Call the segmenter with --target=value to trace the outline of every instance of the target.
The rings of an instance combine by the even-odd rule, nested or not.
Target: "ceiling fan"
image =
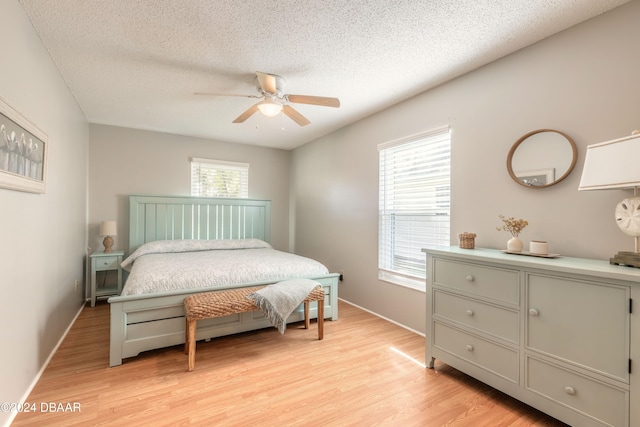
[[[284,93],[285,80],[280,76],[268,73],[256,72],[257,89],[260,95],[213,94],[196,92],[195,95],[221,96],[235,96],[260,99],[261,100],[242,113],[232,123],[242,123],[258,111],[267,116],[273,117],[282,112],[294,121],[301,126],[306,126],[311,122],[296,110],[288,104],[295,103],[331,107],[336,108],[340,106],[340,102],[338,98],[288,94]]]

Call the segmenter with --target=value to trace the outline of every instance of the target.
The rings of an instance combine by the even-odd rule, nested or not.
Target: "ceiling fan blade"
[[[338,98],[328,97],[324,97],[301,95],[287,95],[288,102],[297,103],[315,105],[321,106],[332,107],[336,108],[340,107],[340,102]]]
[[[222,96],[239,97],[254,98],[259,99],[257,98],[262,98],[262,96],[252,95],[237,94],[219,93],[209,93],[195,92],[194,95],[199,96]]]
[[[269,74],[260,72],[256,72],[257,77],[261,88],[265,91],[273,94],[277,93],[277,89],[276,78],[274,75]]]
[[[258,104],[260,103],[257,103],[252,106],[235,119],[232,123],[242,123],[258,111]]]
[[[301,126],[305,126],[309,124],[310,122],[309,120],[292,107],[288,105],[284,105],[283,108],[282,112],[294,121],[299,125]]]

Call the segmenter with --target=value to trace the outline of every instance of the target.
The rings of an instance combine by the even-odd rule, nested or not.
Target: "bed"
[[[187,252],[204,256],[206,252],[252,251],[250,258],[263,259],[263,254],[271,253],[277,257],[296,256],[275,250],[270,246],[270,201],[262,200],[186,197],[130,196],[129,243],[127,258],[135,258],[133,264],[125,260],[127,270],[132,272],[127,278],[121,295],[109,298],[110,310],[110,366],[120,365],[125,358],[137,356],[140,352],[182,344],[185,339],[185,321],[183,303],[185,297],[194,293],[270,284],[283,280],[303,277],[318,281],[325,288],[324,317],[338,320],[337,298],[339,274],[317,269],[291,271],[279,268],[274,271],[262,271],[260,275],[238,276],[233,274],[235,267],[231,267],[221,282],[207,281],[204,287],[181,283],[174,287],[166,279],[161,291],[153,291],[143,282],[142,286],[133,286],[145,272],[136,270],[142,262],[159,256],[149,268],[153,271],[166,264],[166,257],[185,256]],[[201,340],[273,326],[260,310],[197,322],[196,340]],[[304,321],[303,307],[301,306],[289,317],[288,322]],[[311,318],[317,317],[317,307],[311,306]],[[251,248],[237,247],[239,241],[241,245],[250,244]],[[275,264],[283,263],[276,258]],[[171,253],[177,248],[178,254]]]

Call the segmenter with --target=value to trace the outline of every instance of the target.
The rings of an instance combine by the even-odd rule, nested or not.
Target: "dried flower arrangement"
[[[528,221],[521,219],[516,219],[513,217],[506,218],[505,216],[499,214],[499,218],[503,221],[503,225],[495,228],[499,231],[506,231],[510,232],[513,237],[517,237],[524,228],[528,225]]]

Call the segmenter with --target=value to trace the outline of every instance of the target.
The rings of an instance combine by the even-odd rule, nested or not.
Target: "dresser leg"
[[[433,357],[431,357],[430,360],[427,360],[426,367],[432,369],[434,368],[435,362],[435,358]]]

